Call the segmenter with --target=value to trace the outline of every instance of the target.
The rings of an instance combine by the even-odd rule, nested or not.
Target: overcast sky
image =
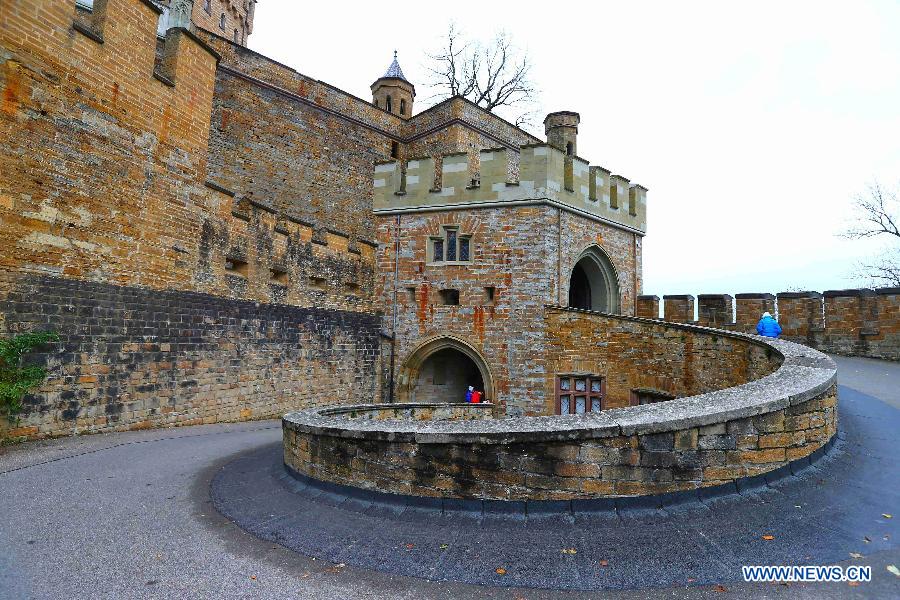
[[[877,252],[884,242],[848,241],[837,236],[851,216],[850,199],[874,179],[892,187],[900,184],[900,2],[603,2],[555,4],[454,1],[453,16],[436,10],[448,4],[392,2],[297,2],[293,0],[259,0],[249,47],[296,69],[368,100],[370,84],[385,71],[396,48],[405,74],[417,87],[416,113],[430,105],[425,53],[438,47],[452,17],[469,37],[488,39],[501,27],[530,55],[541,94],[540,111],[573,110],[581,114],[578,155],[648,187],[648,232],[644,247],[644,292],[660,294],[842,289],[862,283],[851,276],[856,262]]]

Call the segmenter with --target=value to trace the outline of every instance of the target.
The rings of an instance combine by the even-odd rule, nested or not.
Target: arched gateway
[[[488,401],[494,401],[493,380],[489,369],[482,355],[473,347],[462,339],[451,336],[441,336],[425,341],[412,352],[401,369],[397,394],[397,402],[422,402],[429,403],[458,402],[464,401],[466,388],[470,385],[483,391]]]
[[[585,309],[611,313],[619,313],[620,293],[617,273],[611,261],[605,251],[598,246],[594,245],[585,250],[581,255],[573,268],[569,286],[569,306],[573,308]]]

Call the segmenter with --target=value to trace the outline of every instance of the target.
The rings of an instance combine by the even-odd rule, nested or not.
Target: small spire
[[[395,78],[403,80],[408,81],[404,75],[399,65],[397,58],[397,50],[394,50],[394,54],[393,61],[385,73],[381,78]]]

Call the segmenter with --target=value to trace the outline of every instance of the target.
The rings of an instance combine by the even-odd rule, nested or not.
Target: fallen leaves
[[[767,535],[763,535],[762,538],[763,540],[770,541],[775,539],[775,537],[774,535],[766,534]]]
[[[871,541],[871,540],[868,536],[864,536],[863,541],[866,543],[870,543]]]
[[[852,587],[856,587],[860,585],[860,582],[856,581],[850,581],[849,580],[848,585]]]
[[[499,575],[504,575],[507,573],[506,569],[502,567],[499,567],[495,569],[495,572]]]
[[[448,544],[441,544],[440,547],[441,550],[445,550],[450,547],[449,546]]]
[[[255,575],[251,575],[250,578],[251,580],[255,581],[257,578],[257,576]]]
[[[858,558],[863,558],[863,555],[859,553],[853,552],[851,552],[849,553],[850,557],[860,559]]]
[[[607,567],[609,563],[609,561],[604,559],[599,561],[599,565],[602,567]]]
[[[415,545],[411,543],[406,543],[405,546],[406,550],[409,551],[413,549],[414,549]]]
[[[887,565],[886,568],[888,571],[898,577],[900,577],[900,569],[895,565]]]
[[[325,570],[326,573],[339,573],[343,570],[342,569],[346,567],[346,563],[340,563],[326,569]]]
[[[713,588],[713,591],[720,593],[723,593],[728,591],[726,587],[725,586],[720,584],[716,584]]]
[[[886,519],[892,519],[892,514],[884,513],[882,513],[882,517],[883,517]]]
[[[568,554],[572,555],[577,554],[577,550],[574,548],[565,548],[560,551],[564,554]]]

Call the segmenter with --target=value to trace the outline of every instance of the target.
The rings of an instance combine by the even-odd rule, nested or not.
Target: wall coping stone
[[[775,299],[775,295],[768,293],[739,293],[734,295],[736,299],[760,299],[773,300]]]
[[[900,295],[900,287],[889,287],[885,288],[878,288],[874,290],[877,295]]]
[[[792,299],[802,299],[806,298],[815,299],[820,299],[824,296],[820,293],[815,291],[804,291],[800,292],[781,292],[777,294],[777,298]]]
[[[680,294],[678,295],[664,295],[663,298],[665,300],[687,300],[696,298],[690,294]]]
[[[867,289],[863,288],[864,289],[829,290],[825,291],[823,293],[825,298],[841,297],[871,297],[875,296],[875,291],[871,289]]]
[[[835,385],[837,368],[828,356],[811,348],[787,341],[699,326],[552,306],[546,310],[600,314],[606,317],[737,339],[766,348],[782,358],[782,364],[775,372],[748,383],[703,394],[648,405],[611,409],[597,414],[499,418],[494,420],[441,421],[359,421],[334,416],[335,406],[321,407],[289,413],[283,417],[283,427],[304,433],[337,437],[426,444],[505,444],[521,442],[556,442],[674,431],[730,421],[780,410],[812,399]],[[403,406],[392,404],[385,407]]]

